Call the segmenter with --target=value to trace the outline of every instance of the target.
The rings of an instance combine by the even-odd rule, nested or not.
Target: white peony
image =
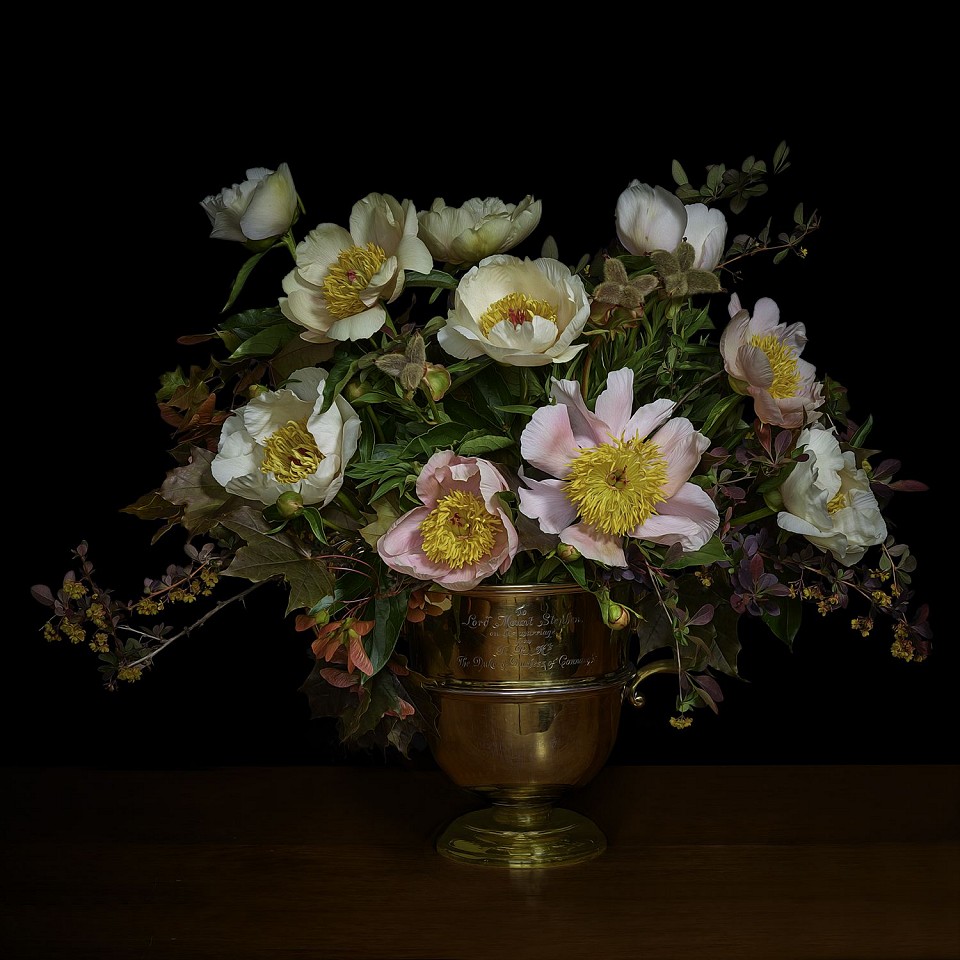
[[[291,321],[305,328],[300,338],[313,342],[351,341],[371,337],[383,326],[387,315],[384,304],[394,301],[403,292],[406,270],[428,274],[433,268],[433,259],[427,247],[418,237],[417,212],[409,200],[399,202],[390,195],[372,193],[353,206],[349,230],[332,223],[320,224],[299,243],[296,250],[296,268],[283,279],[284,296],[280,298],[281,312]]]
[[[287,164],[283,163],[274,171],[262,167],[247,169],[247,180],[224,189],[219,194],[206,197],[201,203],[212,224],[211,237],[241,242],[258,241],[279,237],[285,234],[295,220],[298,202],[292,175]]]
[[[842,452],[832,429],[814,426],[802,431],[798,438],[798,445],[808,456],[808,460],[797,463],[780,489],[784,508],[777,516],[778,527],[790,532],[802,535],[824,552],[829,551],[838,562],[846,566],[857,564],[869,547],[881,544],[887,536],[886,524],[865,472],[857,467],[853,451]]]
[[[339,395],[327,410],[321,413],[327,370],[308,366],[293,373],[284,388],[255,397],[232,415],[223,425],[217,453],[211,464],[213,476],[230,494],[272,505],[281,494],[290,491],[300,494],[305,505],[327,505],[342,487],[346,465],[356,451],[360,433],[360,419],[350,404]]]
[[[472,198],[459,207],[447,206],[442,198],[435,199],[429,210],[417,213],[420,225],[419,235],[437,261],[454,264],[476,264],[486,257],[511,250],[532,233],[540,222],[542,204],[529,195],[518,204],[506,204],[497,198]]]
[[[517,366],[539,366],[570,361],[586,344],[573,344],[573,340],[580,335],[589,316],[589,301],[581,279],[562,263],[551,258],[523,259],[507,255],[496,255],[483,260],[461,277],[455,293],[455,303],[438,335],[439,344],[450,356],[465,359],[488,355],[499,363]]]

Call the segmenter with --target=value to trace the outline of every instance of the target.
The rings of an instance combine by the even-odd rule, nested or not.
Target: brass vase
[[[429,739],[434,760],[454,783],[488,800],[490,805],[457,818],[436,841],[439,854],[459,862],[516,868],[533,868],[582,862],[602,854],[607,838],[590,819],[554,804],[564,794],[587,783],[602,769],[615,744],[625,692],[636,675],[628,663],[627,631],[611,631],[604,622],[595,596],[575,585],[536,585],[528,586],[489,586],[451,595],[451,608],[409,628],[411,666],[423,676],[438,711],[436,731]]]

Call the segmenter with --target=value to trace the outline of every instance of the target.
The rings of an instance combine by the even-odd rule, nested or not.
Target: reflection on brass
[[[438,843],[439,853],[459,861],[517,867],[534,867],[581,861],[599,855],[605,847],[604,835],[587,819],[552,806],[563,793],[586,784],[605,764],[616,740],[625,688],[634,676],[628,661],[625,631],[611,632],[603,622],[595,596],[575,586],[550,585],[521,587],[487,587],[452,596],[450,610],[415,625],[408,624],[412,667],[427,678],[425,685],[439,708],[438,731],[429,744],[436,761],[453,782],[490,800],[491,806],[454,822]]]

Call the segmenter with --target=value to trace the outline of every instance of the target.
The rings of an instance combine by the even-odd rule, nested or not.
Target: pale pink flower
[[[737,294],[732,294],[728,309],[731,319],[721,336],[719,346],[726,370],[736,391],[753,397],[755,416],[764,423],[787,428],[799,428],[819,419],[818,409],[822,403],[822,384],[815,380],[816,368],[799,357],[807,341],[804,323],[783,324],[779,322],[779,308],[772,299],[764,298],[757,301],[752,315],[742,308]]]
[[[500,503],[499,494],[508,490],[508,484],[493,464],[483,459],[459,456],[450,450],[436,452],[428,461],[417,478],[416,491],[423,505],[399,517],[378,540],[377,549],[382,560],[393,570],[439,584],[452,591],[469,590],[496,573],[503,573],[509,568],[518,549],[519,538],[508,513]]]
[[[524,476],[519,492],[521,513],[539,521],[542,531],[559,535],[561,542],[576,547],[584,556],[611,566],[625,566],[624,537],[667,545],[680,544],[687,553],[701,548],[719,528],[718,510],[707,492],[689,480],[710,442],[685,418],[669,418],[676,404],[666,399],[640,406],[634,413],[633,370],[623,369],[609,373],[606,388],[597,398],[594,413],[585,406],[577,381],[555,381],[551,390],[558,403],[537,409],[521,436],[521,457],[550,477],[541,481]]]

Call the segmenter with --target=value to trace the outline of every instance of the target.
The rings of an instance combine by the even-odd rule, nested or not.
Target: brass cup
[[[458,817],[437,840],[438,853],[460,862],[515,867],[537,867],[586,861],[601,854],[607,845],[603,834],[588,818],[553,805],[562,794],[588,783],[603,767],[615,743],[626,686],[635,676],[628,663],[625,631],[613,632],[604,624],[596,598],[575,585],[482,587],[451,595],[450,610],[410,627],[411,666],[420,674],[438,709],[437,731],[428,739],[434,759],[454,783],[491,801],[489,807]]]

